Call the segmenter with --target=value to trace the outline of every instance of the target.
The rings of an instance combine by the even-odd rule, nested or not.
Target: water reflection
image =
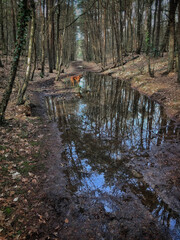
[[[98,198],[104,206],[107,212],[114,212],[119,209],[118,202],[127,197],[127,190],[135,194],[154,216],[157,216],[160,222],[170,229],[172,237],[180,236],[179,225],[179,216],[169,208],[143,180],[142,176],[128,168],[128,161],[133,158],[142,157],[146,160],[153,145],[158,146],[168,141],[173,141],[178,140],[179,130],[165,114],[162,107],[158,104],[130,88],[126,83],[120,80],[112,80],[103,76],[89,74],[80,81],[80,91],[83,97],[81,100],[76,100],[65,102],[57,97],[50,97],[46,98],[46,103],[50,119],[58,122],[59,129],[63,132],[62,137],[65,148],[63,154],[63,158],[68,160],[69,166],[66,172],[69,181],[68,186],[70,190],[80,195],[85,194],[90,191],[92,198]]]

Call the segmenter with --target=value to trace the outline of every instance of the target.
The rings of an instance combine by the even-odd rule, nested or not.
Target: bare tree
[[[175,43],[175,13],[177,5],[178,0],[170,0],[169,13],[169,49],[168,66],[168,72],[169,72],[173,71],[174,67],[174,59]]]
[[[24,96],[28,86],[29,80],[30,82],[31,67],[33,51],[34,40],[35,34],[35,5],[34,0],[31,0],[31,13],[32,11],[31,17],[31,21],[30,36],[29,40],[28,53],[27,64],[25,78],[21,87],[19,88],[17,100],[17,104],[19,105],[24,103]]]
[[[180,3],[179,1],[178,10],[178,37],[177,35],[178,43],[178,81],[180,84]]]
[[[2,101],[0,107],[0,123],[2,123],[4,119],[5,112],[8,104],[14,83],[16,75],[18,65],[20,56],[22,49],[25,44],[26,40],[26,34],[25,36],[28,20],[29,22],[29,9],[27,4],[27,0],[21,0],[19,3],[18,25],[17,33],[16,46],[14,51],[13,60],[11,66],[11,70],[9,80],[7,86],[3,95]]]

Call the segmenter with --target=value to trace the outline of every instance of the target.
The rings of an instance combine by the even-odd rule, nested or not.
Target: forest
[[[179,173],[180,165],[180,29],[180,0],[0,0],[0,170],[0,240],[21,239],[75,239],[129,239],[180,239]]]

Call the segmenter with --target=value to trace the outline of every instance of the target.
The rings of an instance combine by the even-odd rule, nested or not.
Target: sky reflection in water
[[[75,100],[67,102],[62,102],[58,97],[54,98],[50,97],[46,99],[48,111],[50,118],[58,122],[59,129],[63,132],[62,137],[65,148],[63,156],[68,161],[69,165],[67,173],[69,180],[69,189],[79,195],[91,192],[93,197],[98,199],[104,206],[107,212],[111,212],[116,211],[117,207],[115,199],[119,199],[126,195],[127,188],[134,194],[139,197],[152,214],[158,217],[159,221],[169,228],[173,236],[180,236],[178,215],[170,209],[142,179],[136,176],[128,167],[128,162],[133,158],[143,158],[146,163],[150,151],[153,146],[159,146],[167,142],[173,142],[177,138],[179,129],[175,127],[172,121],[168,120],[161,106],[153,101],[133,90],[124,82],[117,79],[112,81],[111,78],[91,74],[87,74],[87,76],[81,80],[79,88],[83,98],[79,100]]]

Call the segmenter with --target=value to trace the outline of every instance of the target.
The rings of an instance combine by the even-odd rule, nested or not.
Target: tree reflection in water
[[[148,185],[138,173],[134,173],[128,166],[129,159],[143,157],[146,162],[152,146],[159,146],[169,141],[175,141],[179,135],[179,129],[168,119],[160,105],[135,91],[125,82],[94,74],[88,74],[80,81],[80,90],[83,96],[82,100],[74,100],[66,102],[62,101],[57,97],[48,97],[46,100],[49,117],[53,120],[57,120],[60,131],[64,134],[61,135],[65,149],[62,156],[68,161],[69,166],[66,171],[69,181],[69,186],[70,190],[78,194],[82,194],[90,191],[94,197],[99,199],[103,203],[106,211],[117,211],[118,201],[126,196],[127,189],[137,196],[153,215],[157,216],[161,223],[178,234],[179,218],[178,214],[172,211],[156,194]]]

